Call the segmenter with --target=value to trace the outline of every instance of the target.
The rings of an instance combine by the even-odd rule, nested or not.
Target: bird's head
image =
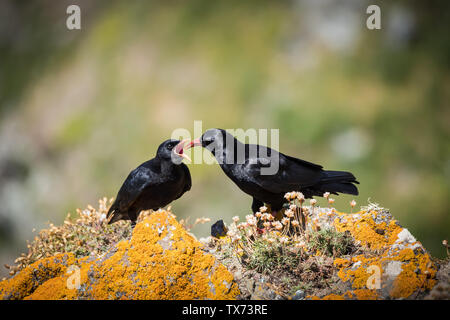
[[[163,142],[158,148],[157,153],[157,157],[161,159],[167,160],[171,160],[175,164],[180,164],[184,158],[191,162],[191,160],[184,152],[184,148],[188,146],[189,139],[181,140],[170,139]]]
[[[223,150],[226,145],[227,139],[234,139],[234,137],[222,129],[218,129],[210,129],[204,132],[201,137],[190,142],[188,148],[197,146],[201,146],[205,148],[215,155],[218,150]]]

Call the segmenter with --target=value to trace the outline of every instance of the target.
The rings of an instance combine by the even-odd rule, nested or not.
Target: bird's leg
[[[259,212],[260,208],[260,207],[264,206],[264,203],[261,201],[255,198],[253,198],[252,206],[251,207],[253,214],[253,215],[257,212]],[[257,227],[257,231],[258,233],[262,233],[263,225],[263,221],[259,219]]]
[[[131,222],[131,229],[133,232],[135,225],[136,227],[136,222],[140,213],[140,210],[131,210],[128,212],[128,216]]]
[[[253,212],[253,214],[259,211],[260,207],[264,206],[264,203],[261,201],[255,198],[253,198],[253,200],[251,208]]]
[[[271,213],[275,220],[281,220],[283,215],[283,211],[281,210],[272,210]]]

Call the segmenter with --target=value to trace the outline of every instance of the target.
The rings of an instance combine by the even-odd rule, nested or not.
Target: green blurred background
[[[97,202],[101,196],[113,197],[130,170],[153,156],[160,142],[170,137],[175,128],[185,128],[193,132],[194,120],[201,120],[204,128],[275,128],[280,130],[280,148],[282,152],[321,164],[328,169],[352,171],[361,183],[358,205],[366,205],[368,199],[388,208],[435,256],[445,256],[442,240],[449,237],[450,125],[450,80],[449,1],[443,1],[220,1],[26,1],[0,0],[0,263],[9,263],[26,248],[25,240],[34,238],[33,228],[40,229],[49,221],[60,224],[67,213]],[[190,165],[194,188],[173,204],[174,212],[181,218],[211,217],[213,221],[221,217],[229,223],[232,216],[249,214],[251,200],[228,180],[217,165]],[[66,29],[66,8],[70,3],[81,6],[82,30]],[[370,3],[381,6],[381,30],[368,30],[366,8]],[[351,196],[336,197],[336,209],[348,212]],[[192,229],[197,236],[207,236],[210,227],[209,223]]]

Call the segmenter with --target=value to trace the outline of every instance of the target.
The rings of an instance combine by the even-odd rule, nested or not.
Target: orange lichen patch
[[[51,279],[45,282],[36,289],[33,293],[23,299],[28,300],[51,300],[72,299],[76,299],[76,290],[71,290],[67,288],[66,284],[66,280],[63,276],[59,276]]]
[[[366,258],[363,254],[352,258],[353,267],[344,267],[339,270],[338,275],[344,282],[350,281],[353,289],[361,289],[366,288],[367,283],[369,279],[373,274],[374,271],[370,270],[375,266],[379,268],[381,274],[381,262],[376,258]]]
[[[336,259],[334,265],[339,268],[338,275],[342,281],[349,281],[357,299],[363,298],[366,291],[368,281],[373,273],[369,271],[372,266],[376,266],[380,273],[380,286],[389,289],[389,297],[394,298],[407,298],[416,293],[426,290],[430,290],[435,284],[435,276],[437,268],[419,242],[403,237],[399,239],[400,231],[403,236],[409,234],[408,230],[401,228],[395,220],[383,219],[377,219],[379,212],[373,211],[348,217],[335,219],[335,226],[340,231],[349,231],[355,239],[368,249],[367,254],[352,257],[351,263],[344,259]]]
[[[395,255],[394,259],[398,261],[405,261],[410,260],[415,258],[415,254],[413,250],[409,248],[406,248],[401,250]]]
[[[240,293],[232,276],[224,266],[218,263],[212,255],[206,254],[201,250],[201,244],[186,232],[176,220],[174,215],[166,211],[158,211],[145,218],[136,225],[131,239],[121,241],[105,255],[89,262],[85,259],[77,261],[80,268],[80,289],[67,289],[67,280],[69,276],[61,272],[41,283],[39,287],[32,293],[28,289],[29,299],[72,299],[77,298],[100,299],[234,299]]]
[[[397,239],[397,235],[403,228],[397,224],[395,220],[391,220],[388,224],[384,221],[378,223],[374,220],[379,213],[375,211],[363,212],[345,217],[339,217],[335,219],[334,224],[337,230],[341,232],[349,231],[356,240],[361,242],[361,244],[373,250],[380,249],[393,244]]]
[[[63,275],[66,271],[68,266],[73,264],[76,260],[72,254],[59,254],[52,257],[46,258],[38,261],[30,265],[24,269],[14,277],[0,282],[0,299],[22,299],[30,294],[43,283],[50,279]]]
[[[377,290],[362,289],[358,289],[348,293],[352,294],[358,300],[377,300],[379,297],[376,291]]]
[[[437,270],[436,266],[431,260],[430,256],[426,253],[419,252],[416,255],[412,249],[404,249],[392,258],[395,260],[404,262],[402,265],[402,272],[396,277],[389,295],[395,298],[409,298],[414,292],[426,290],[431,290],[434,286],[436,282],[435,278]]]
[[[435,277],[437,271],[436,267],[427,253],[415,253],[410,249],[402,249],[395,253],[388,253],[388,250],[379,257],[366,258],[363,254],[352,259],[353,263],[353,267],[347,266],[343,263],[335,263],[336,267],[341,267],[338,274],[342,281],[350,281],[353,289],[366,289],[368,281],[375,271],[369,272],[371,266],[377,266],[380,271],[380,276],[381,286],[384,287],[389,283],[383,283],[382,279],[388,280],[383,275],[383,268],[393,261],[401,261],[401,271],[393,280],[389,294],[393,298],[409,298],[413,293],[432,289],[436,282]],[[356,294],[357,290],[352,291]],[[360,296],[356,295],[359,300]]]
[[[348,267],[351,263],[351,261],[347,259],[337,258],[336,258],[333,263],[334,266],[339,267]]]

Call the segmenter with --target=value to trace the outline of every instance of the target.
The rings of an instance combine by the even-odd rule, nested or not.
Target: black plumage
[[[351,172],[323,170],[322,166],[283,154],[270,148],[253,144],[243,144],[223,129],[210,129],[203,134],[201,138],[191,142],[190,147],[200,145],[212,152],[216,158],[225,174],[244,192],[253,197],[252,209],[255,213],[264,203],[270,204],[273,211],[279,211],[285,202],[284,196],[286,192],[295,191],[301,191],[307,199],[316,196],[321,196],[326,192],[333,194],[343,193],[357,195],[359,189],[354,185],[359,183]],[[270,175],[266,173],[278,166],[278,170]]]
[[[133,227],[135,224],[138,216],[141,211],[151,209],[156,210],[167,205],[176,199],[180,198],[183,194],[191,189],[191,177],[188,167],[181,160],[188,157],[183,152],[185,141],[173,140],[167,140],[158,147],[156,157],[143,163],[131,172],[126,179],[120,189],[114,202],[107,213],[108,224],[121,220],[131,220]]]

